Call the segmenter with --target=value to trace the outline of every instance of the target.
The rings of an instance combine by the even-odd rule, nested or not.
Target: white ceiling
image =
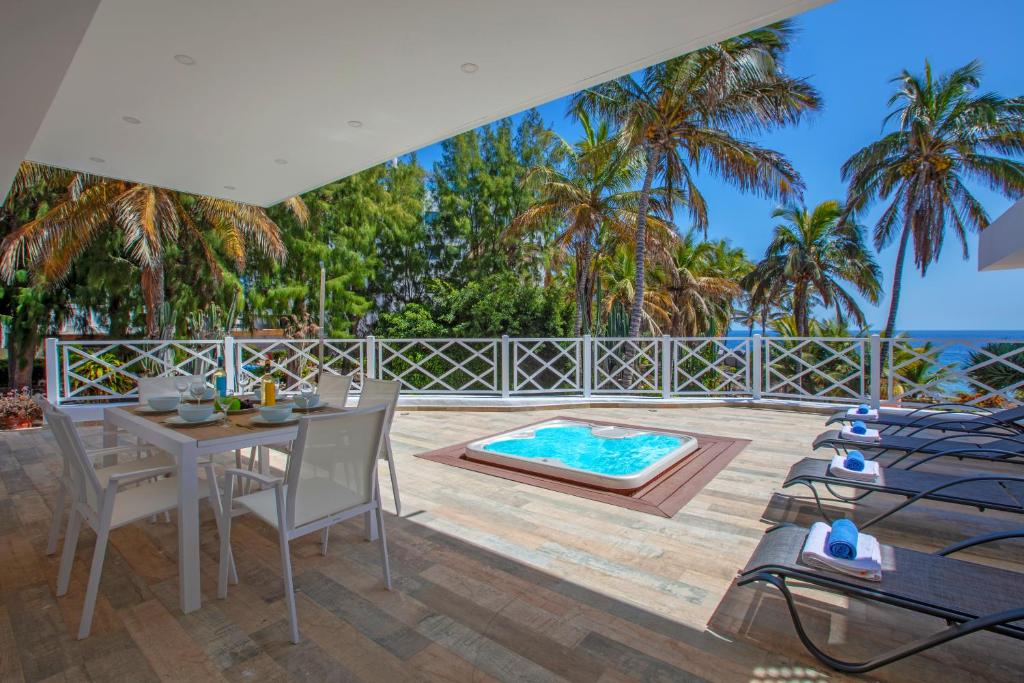
[[[49,164],[266,206],[490,121],[821,4],[827,0],[365,0],[174,0],[102,0],[27,155],[30,159]],[[480,66],[477,73],[467,75],[459,67],[468,61]],[[173,58],[182,53],[196,62],[186,67]],[[140,119],[139,125],[124,122],[125,116]]]

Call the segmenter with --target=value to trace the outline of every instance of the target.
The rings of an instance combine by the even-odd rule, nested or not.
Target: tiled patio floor
[[[215,599],[217,539],[212,519],[204,511],[203,538],[204,608],[185,616],[177,608],[175,523],[140,524],[113,532],[92,637],[79,643],[74,638],[94,535],[84,531],[69,596],[54,598],[56,560],[43,554],[60,461],[46,429],[5,434],[0,444],[0,680],[186,680],[535,681],[844,680],[809,657],[798,643],[779,595],[766,588],[735,588],[732,583],[766,527],[761,517],[809,523],[811,506],[777,493],[789,465],[805,455],[824,418],[816,415],[725,406],[671,410],[596,408],[558,413],[752,439],[752,444],[672,519],[665,519],[414,458],[412,454],[536,421],[555,412],[408,412],[397,416],[393,433],[402,490],[403,519],[387,518],[396,590],[383,590],[375,546],[361,540],[361,525],[349,524],[334,533],[328,557],[321,557],[315,535],[292,544],[303,644],[288,644],[275,534],[255,521],[241,517],[233,534],[241,582],[225,601]],[[940,621],[801,591],[815,637],[851,658],[941,627]],[[1024,652],[1020,642],[982,633],[868,675],[869,680],[1022,680]],[[881,541],[930,550],[977,532],[1020,525],[1008,515],[972,513],[947,506],[923,506],[876,529]],[[974,559],[999,564],[1008,557],[1024,568],[1024,543],[990,548]],[[382,485],[390,510],[390,487]]]

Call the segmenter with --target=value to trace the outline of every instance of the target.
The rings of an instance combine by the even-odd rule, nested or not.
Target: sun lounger
[[[899,457],[887,465],[892,466],[914,456],[929,456],[915,463],[912,467],[937,457],[954,457],[962,459],[1024,463],[1024,435],[1015,435],[976,433],[972,435],[956,434],[935,437],[911,436],[900,434],[880,434],[878,440],[870,443],[845,437],[841,430],[827,430],[815,438],[813,449],[830,448],[839,453],[855,449],[863,451],[865,456],[874,459],[889,453],[899,453]],[[971,436],[988,437],[986,441],[978,442],[965,440]]]
[[[988,631],[1024,641],[1024,574],[955,559],[948,556],[961,550],[992,541],[1024,537],[1024,529],[987,535],[959,543],[931,554],[885,545],[881,546],[882,572],[881,581],[866,580],[804,565],[799,559],[808,534],[807,529],[791,525],[781,525],[768,530],[736,582],[740,587],[760,580],[776,587],[785,599],[798,637],[811,654],[827,665],[839,671],[854,673],[866,672],[978,631]],[[814,643],[803,627],[799,606],[790,592],[787,579],[842,595],[894,606],[946,620],[948,627],[931,635],[917,639],[861,662],[847,661],[826,653]]]
[[[904,496],[906,500],[858,525],[860,529],[865,529],[922,500],[942,502],[973,507],[983,511],[989,509],[1024,514],[1024,477],[998,474],[971,473],[961,477],[920,471],[915,469],[881,468],[876,482],[856,480],[833,473],[831,461],[806,457],[791,467],[783,488],[798,485],[807,486],[813,493],[819,512],[825,520],[832,521],[824,509],[816,484],[824,486],[835,499],[846,502],[861,501],[873,492]],[[839,486],[859,489],[860,493],[851,496],[838,493],[834,488]]]
[[[933,429],[955,432],[974,432],[981,428],[989,428],[995,430],[1004,430],[1008,433],[1024,433],[1024,406],[996,411],[958,404],[940,404],[908,411],[887,409],[879,409],[876,417],[868,417],[851,414],[848,410],[838,411],[830,416],[826,424],[840,423],[861,420],[869,427],[891,433],[902,433],[906,430]],[[941,408],[953,408],[947,410]]]

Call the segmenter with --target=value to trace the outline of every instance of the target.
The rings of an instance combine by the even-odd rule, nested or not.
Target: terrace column
[[[232,393],[237,391],[237,378],[236,359],[237,348],[235,344],[235,338],[229,335],[224,338],[223,355],[227,391]]]
[[[367,378],[376,378],[377,371],[376,344],[375,337],[369,334],[366,338],[366,354],[364,371]]]
[[[510,395],[510,347],[508,335],[502,335],[500,345],[501,391],[501,397],[506,400]]]
[[[878,409],[880,405],[881,363],[881,339],[879,334],[872,334],[870,338],[870,382],[869,386],[870,404],[873,409]]]
[[[762,334],[753,334],[751,353],[751,374],[752,400],[760,400],[762,397],[762,379],[763,375],[762,368]]]
[[[591,394],[592,380],[592,360],[593,340],[592,336],[588,334],[583,336],[582,341],[582,386],[584,398],[590,398]]]
[[[61,380],[59,368],[59,357],[58,338],[50,337],[45,339],[45,366],[46,388],[46,397],[48,402],[55,406],[59,406],[60,394],[60,388],[59,384]]]
[[[672,341],[670,335],[663,335],[661,347],[662,373],[662,398],[667,399],[671,396],[673,362],[672,361]]]

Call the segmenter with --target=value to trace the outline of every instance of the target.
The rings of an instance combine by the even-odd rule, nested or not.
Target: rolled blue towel
[[[856,559],[859,533],[853,522],[847,519],[841,519],[833,522],[828,538],[827,552],[834,557],[846,560]]]
[[[844,460],[844,465],[848,470],[855,471],[863,471],[865,468],[865,459],[863,454],[857,450],[853,450],[848,452]]]
[[[868,414],[870,409],[868,405],[866,404],[860,404],[856,412],[859,414]]]
[[[855,434],[866,434],[867,430],[866,424],[862,421],[857,420],[859,421],[855,421],[850,431]]]

